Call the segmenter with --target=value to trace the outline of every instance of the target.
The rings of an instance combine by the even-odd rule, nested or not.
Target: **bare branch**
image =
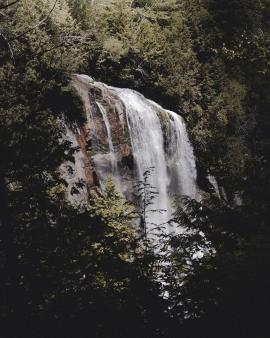
[[[5,9],[21,1],[22,0],[14,0],[13,2],[9,3],[5,4],[7,5],[2,5],[0,6],[0,10]]]

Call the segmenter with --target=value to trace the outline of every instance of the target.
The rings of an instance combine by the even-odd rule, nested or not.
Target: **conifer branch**
[[[16,36],[11,39],[11,41],[16,40],[28,33],[34,30],[40,26],[47,21],[49,17],[55,8],[58,1],[59,0],[55,0],[54,4],[51,9],[46,16],[35,25],[31,27],[27,30]]]

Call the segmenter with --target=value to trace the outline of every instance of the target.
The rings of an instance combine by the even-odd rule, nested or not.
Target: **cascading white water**
[[[151,205],[151,209],[155,211],[149,213],[148,217],[148,221],[151,226],[161,225],[169,220],[168,215],[171,208],[167,188],[169,180],[165,156],[164,144],[164,140],[160,121],[154,106],[148,103],[150,102],[137,92],[127,89],[114,89],[117,93],[124,104],[126,108],[126,113],[134,161],[136,165],[137,180],[143,181],[143,175],[146,170],[152,167],[155,168],[151,175],[149,183],[157,190],[158,194]]]
[[[195,160],[192,147],[189,141],[185,124],[182,118],[175,113],[164,109],[160,106],[152,101],[148,100],[137,92],[127,89],[115,89],[125,106],[133,155],[136,165],[138,179],[142,181],[144,172],[150,167],[155,168],[150,177],[150,184],[155,187],[158,193],[151,208],[156,211],[161,211],[152,213],[149,218],[149,224],[154,226],[166,223],[171,217],[171,212],[173,211],[171,197],[174,195],[185,195],[193,198],[197,198],[197,191],[196,180],[197,176]],[[167,146],[165,146],[164,132],[162,129],[162,124],[159,115],[163,115],[163,123],[167,124]],[[169,227],[168,231],[174,230]]]
[[[173,181],[174,182],[173,178],[176,177],[176,183],[177,189],[176,193],[190,197],[196,199],[197,197],[197,188],[196,183],[197,175],[195,159],[192,146],[189,141],[185,123],[181,117],[175,113],[170,111],[167,111],[170,117],[169,122],[170,122],[169,133],[170,133],[168,151],[169,170],[171,171],[170,176]],[[173,190],[174,184],[173,184],[170,190]]]
[[[103,83],[95,82],[91,78],[84,75],[78,75],[74,77],[79,81],[77,85],[78,91],[84,99],[88,112],[88,129],[93,136],[97,137],[92,145],[98,149],[96,142],[104,144],[104,139],[108,141],[109,157],[103,152],[95,152],[93,159],[97,173],[101,181],[110,173],[114,176],[122,191],[126,191],[123,182],[119,174],[127,171],[121,167],[121,154],[114,146],[113,139],[117,138],[118,126],[123,131],[127,127],[131,150],[134,163],[135,181],[142,181],[145,171],[150,168],[154,169],[148,181],[158,193],[150,208],[158,212],[149,212],[147,222],[150,229],[167,222],[170,218],[173,210],[172,199],[175,195],[185,195],[195,199],[199,197],[197,193],[196,179],[197,175],[193,149],[189,141],[184,119],[175,113],[164,109],[159,105],[135,91],[128,89],[123,89],[107,86]],[[106,132],[105,138],[100,130],[100,123],[92,107],[94,102],[99,109]],[[100,99],[94,97],[92,103],[88,94],[89,88],[96,89],[100,95]],[[168,225],[167,232],[174,231],[173,227]]]
[[[109,149],[109,153],[111,165],[112,174],[118,176],[118,172],[116,156],[114,147],[112,139],[111,127],[110,124],[107,114],[106,110],[102,105],[101,103],[97,102],[97,106],[98,106],[100,111],[102,115],[103,120],[106,128],[108,143]]]
[[[220,193],[218,184],[216,178],[212,175],[208,174],[207,177],[206,177],[213,188],[215,192],[219,199],[221,199],[221,195]]]

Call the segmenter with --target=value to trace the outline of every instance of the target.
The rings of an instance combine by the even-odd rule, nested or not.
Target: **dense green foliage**
[[[270,0],[129,0],[107,1],[67,0],[30,0],[2,1],[0,5],[0,231],[0,307],[1,337],[28,337],[146,337],[266,337],[269,326],[268,310],[270,299],[270,223],[269,109],[270,75]],[[151,98],[183,115],[188,124],[198,161],[200,184],[205,189],[205,174],[212,173],[227,192],[228,201],[219,201],[214,194],[203,202],[181,201],[174,220],[188,231],[180,236],[161,236],[153,243],[147,235],[147,223],[144,208],[137,208],[122,198],[111,180],[103,193],[94,194],[91,207],[78,210],[66,199],[66,183],[61,176],[59,168],[65,160],[72,160],[75,149],[61,139],[60,117],[71,123],[84,121],[85,115],[81,100],[68,84],[72,72],[83,72],[110,84],[134,88]],[[236,206],[233,202],[235,193],[240,191],[243,197],[243,206]],[[146,180],[137,184],[145,189],[144,202],[150,203]],[[133,225],[139,216],[144,232]],[[195,253],[203,249],[203,257]]]

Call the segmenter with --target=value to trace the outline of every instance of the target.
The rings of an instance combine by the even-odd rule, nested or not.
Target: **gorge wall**
[[[132,200],[134,196],[134,184],[139,181],[143,181],[145,171],[151,168],[151,174],[148,182],[154,191],[158,192],[153,202],[152,209],[164,211],[152,214],[150,222],[154,224],[167,223],[173,210],[173,197],[178,196],[188,196],[195,199],[199,197],[196,181],[197,175],[193,150],[188,138],[185,124],[182,118],[174,112],[166,110],[154,102],[147,99],[136,91],[111,87],[96,81],[85,75],[74,75],[71,82],[84,102],[86,119],[84,123],[67,124],[62,121],[64,130],[64,138],[71,143],[75,150],[74,155],[74,162],[64,164],[65,177],[69,185],[70,199],[77,204],[88,203],[92,189],[102,188],[103,184],[109,176],[113,177],[116,184],[125,197]]]

